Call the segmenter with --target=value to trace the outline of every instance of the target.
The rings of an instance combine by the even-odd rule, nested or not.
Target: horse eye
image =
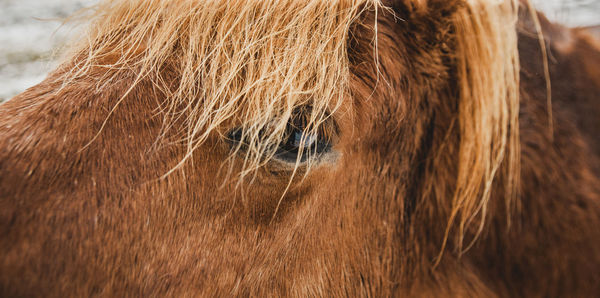
[[[331,150],[330,140],[322,135],[322,133],[313,132],[309,133],[303,128],[290,123],[286,129],[283,141],[281,142],[274,155],[274,159],[288,163],[296,163],[298,160],[301,164],[305,162],[310,158],[317,158],[321,155]],[[229,132],[227,139],[232,146],[245,145],[242,129],[237,128]]]
[[[305,162],[312,157],[317,157],[322,154],[331,149],[331,146],[328,139],[321,135],[315,132],[308,133],[303,129],[289,124],[288,127],[285,140],[280,145],[275,155],[275,158],[282,161],[290,163],[295,163],[296,161]]]

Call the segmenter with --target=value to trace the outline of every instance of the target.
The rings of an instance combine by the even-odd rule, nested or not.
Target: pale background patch
[[[54,51],[64,43],[73,30],[67,26],[60,27],[61,23],[57,18],[62,18],[67,16],[81,8],[97,2],[97,0],[0,0],[0,102],[9,98],[42,81],[50,70],[56,66],[51,58]],[[600,25],[600,0],[535,0],[537,7],[544,11],[550,19],[572,26],[579,26]]]
[[[56,66],[51,59],[55,50],[65,42],[72,29],[65,26],[61,27],[61,22],[58,18],[63,18],[84,7],[93,4],[97,0],[0,0],[0,101],[7,99],[42,81],[50,70]]]

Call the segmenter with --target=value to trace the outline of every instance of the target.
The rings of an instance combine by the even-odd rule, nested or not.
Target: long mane
[[[456,45],[457,79],[460,96],[458,107],[459,136],[458,141],[458,166],[449,222],[446,235],[454,222],[458,222],[456,245],[459,251],[467,249],[478,237],[483,230],[494,183],[502,177],[506,208],[510,211],[518,193],[520,165],[519,124],[519,57],[517,43],[517,35],[518,5],[517,1],[467,1],[466,5],[456,13],[454,22]],[[472,241],[463,249],[463,240],[465,234],[473,235]]]

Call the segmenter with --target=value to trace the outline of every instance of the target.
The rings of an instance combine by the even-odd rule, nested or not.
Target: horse
[[[0,105],[0,295],[4,297],[39,296],[176,296],[429,297],[592,296],[600,292],[600,140],[597,129],[600,125],[600,44],[587,30],[567,28],[550,22],[526,1],[442,0],[344,0],[270,1],[106,0],[72,18],[86,20],[90,27],[66,49],[63,63],[42,82]]]

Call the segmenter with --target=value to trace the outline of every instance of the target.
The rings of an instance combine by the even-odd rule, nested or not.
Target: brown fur
[[[597,277],[600,273],[600,140],[597,130],[600,124],[599,45],[583,31],[569,29],[540,20],[549,52],[549,67],[552,84],[553,132],[549,132],[545,77],[538,37],[530,15],[522,7],[518,28],[520,63],[519,109],[510,100],[511,70],[519,61],[497,58],[510,64],[474,64],[486,59],[482,41],[510,37],[489,27],[472,25],[479,12],[463,0],[397,1],[385,2],[391,10],[367,10],[351,26],[348,39],[348,94],[331,117],[337,128],[334,150],[340,154],[337,160],[312,165],[310,169],[267,161],[252,180],[241,180],[223,165],[231,161],[232,172],[245,170],[244,155],[231,155],[231,145],[222,138],[223,129],[213,131],[190,155],[188,144],[180,142],[180,132],[189,128],[187,121],[176,119],[165,129],[164,103],[173,94],[148,77],[133,85],[139,73],[134,66],[120,71],[98,65],[86,65],[84,75],[69,73],[85,59],[80,53],[41,83],[0,106],[0,296],[334,296],[420,296],[424,297],[467,296],[592,296],[600,291]],[[489,89],[479,89],[473,73],[486,74],[499,70],[505,85],[497,86],[504,96],[494,98]],[[160,67],[161,78],[168,83],[182,81],[179,65],[167,60]],[[377,59],[373,58],[373,25],[377,24]],[[511,59],[511,47],[491,49]],[[466,34],[470,28],[489,29],[474,36]],[[476,178],[460,178],[471,170]],[[496,175],[488,170],[502,164]],[[484,184],[492,183],[488,198]]]

